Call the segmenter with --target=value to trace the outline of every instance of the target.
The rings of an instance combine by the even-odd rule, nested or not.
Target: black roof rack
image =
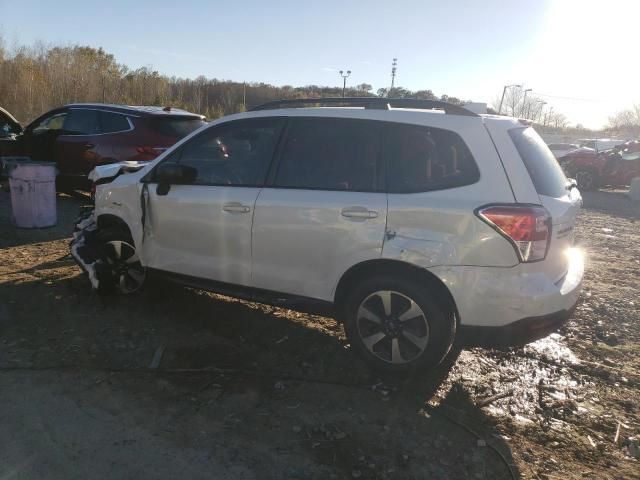
[[[435,109],[442,110],[447,114],[469,116],[477,117],[477,114],[460,106],[454,105],[446,102],[433,100],[424,100],[404,98],[357,97],[338,98],[334,97],[321,98],[283,99],[270,102],[251,108],[250,111],[270,110],[284,108],[296,108],[310,106],[362,107],[366,109],[379,109],[386,110],[392,108],[406,108],[431,110]]]

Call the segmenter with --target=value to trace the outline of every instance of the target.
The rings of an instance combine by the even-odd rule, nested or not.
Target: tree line
[[[280,86],[254,82],[247,83],[207,78],[202,75],[194,79],[171,77],[162,74],[150,67],[132,68],[118,62],[115,57],[102,49],[85,46],[50,46],[40,43],[30,46],[21,46],[6,48],[0,36],[0,104],[25,124],[46,111],[64,104],[80,102],[97,102],[136,105],[150,105],[171,106],[203,114],[210,119],[237,112],[269,101],[286,98],[325,97],[342,96],[342,87],[310,85],[300,87]],[[430,90],[412,91],[399,87],[390,90],[380,89],[375,92],[370,84],[363,83],[346,89],[346,96],[382,96],[425,99],[437,99],[458,104],[462,103],[460,99],[444,95],[438,97]]]
[[[7,48],[0,34],[0,105],[14,114],[21,122],[26,123],[52,108],[74,102],[97,102],[136,105],[150,105],[171,106],[203,114],[210,120],[277,99],[315,97],[337,97],[342,95],[342,87],[310,85],[297,87],[288,85],[278,86],[257,82],[243,83],[200,76],[194,79],[163,75],[149,66],[133,69],[117,61],[115,57],[102,49],[85,46],[48,46],[42,43]],[[544,100],[533,95],[525,95],[523,88],[507,89],[502,105],[502,114],[530,119],[547,131],[568,131],[567,116],[546,106]],[[346,96],[383,96],[446,101],[455,104],[467,103],[455,96],[437,95],[427,89],[413,91],[400,87],[374,90],[370,84],[362,83],[346,89]],[[640,105],[611,116],[607,130],[637,137],[640,133]],[[497,111],[502,99],[497,96],[493,104]],[[587,132],[578,124],[578,130]]]
[[[528,92],[522,86],[514,86],[506,89],[504,96],[496,97],[493,103],[497,108],[501,107],[501,114],[516,117],[528,119],[541,126],[550,129],[563,130],[567,128],[569,123],[567,117],[562,113],[554,110],[552,106],[548,106],[546,101],[534,94],[527,95]]]

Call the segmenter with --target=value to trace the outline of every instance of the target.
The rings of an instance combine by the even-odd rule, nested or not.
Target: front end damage
[[[95,216],[95,212],[92,208],[82,212],[76,221],[73,233],[73,237],[70,243],[70,252],[75,261],[88,276],[93,289],[98,290],[100,286],[100,279],[103,275],[104,271],[104,257],[96,237],[97,233],[97,224]]]
[[[113,262],[109,263],[104,247],[104,243],[100,238],[100,233],[94,208],[87,207],[81,211],[75,223],[70,246],[70,252],[75,261],[88,276],[93,289],[98,290],[105,290],[108,285],[112,285],[114,281]],[[111,182],[119,176],[136,172],[146,166],[147,162],[120,162],[112,164],[101,165],[92,170],[88,177],[95,185],[103,185]]]

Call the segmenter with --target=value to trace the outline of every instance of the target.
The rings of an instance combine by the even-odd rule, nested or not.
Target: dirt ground
[[[19,230],[10,225],[9,194],[0,192],[0,479],[181,478],[250,479],[510,479],[605,479],[640,478],[637,441],[640,421],[640,209],[618,191],[587,193],[577,233],[588,255],[588,268],[582,300],[572,320],[557,334],[521,349],[456,351],[432,374],[403,381],[373,375],[350,351],[341,329],[334,320],[232,299],[157,281],[135,298],[98,297],[68,255],[69,232],[82,200],[60,195],[58,227],[40,230]]]

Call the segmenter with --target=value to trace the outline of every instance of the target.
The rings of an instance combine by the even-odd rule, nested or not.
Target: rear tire
[[[430,293],[428,284],[417,284],[398,277],[379,276],[369,279],[354,287],[345,300],[343,309],[346,334],[354,350],[374,369],[390,373],[407,375],[418,370],[426,370],[437,366],[450,350],[454,340],[456,327],[455,318],[451,308],[446,308]]]
[[[130,295],[136,293],[144,286],[146,279],[146,268],[141,264],[133,241],[129,233],[117,227],[109,227],[95,233],[100,246],[102,260],[98,274],[99,285],[97,290],[103,293],[117,293],[123,295]]]

